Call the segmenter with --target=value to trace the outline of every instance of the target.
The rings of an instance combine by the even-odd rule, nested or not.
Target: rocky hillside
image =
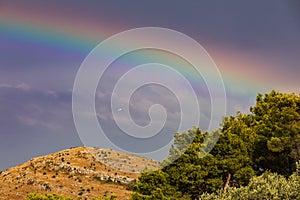
[[[135,182],[140,172],[146,169],[154,169],[160,167],[158,162],[141,157],[105,149],[79,147],[65,150],[52,154],[40,157],[34,158],[25,163],[9,169],[5,170],[0,173],[0,199],[12,200],[24,199],[27,194],[31,192],[48,193],[54,193],[61,194],[65,196],[76,197],[80,196],[84,199],[90,199],[96,197],[107,195],[116,194],[119,199],[129,199],[131,192],[128,188]]]

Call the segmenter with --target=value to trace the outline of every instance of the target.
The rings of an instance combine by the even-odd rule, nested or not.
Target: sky
[[[68,148],[83,145],[82,139],[76,130],[72,112],[72,96],[73,86],[77,72],[88,54],[101,42],[113,35],[129,29],[144,27],[162,27],[178,31],[187,35],[202,45],[216,64],[224,81],[226,93],[226,115],[234,115],[236,111],[249,112],[249,106],[254,105],[256,95],[273,89],[282,92],[292,92],[299,93],[300,56],[300,2],[295,0],[240,1],[236,0],[220,1],[177,1],[111,1],[50,1],[30,0],[26,1],[0,0],[0,166],[0,170],[14,166],[35,157]],[[111,133],[108,137],[113,143],[130,152],[152,151],[154,146],[140,143],[132,138],[127,139],[118,133],[118,129],[112,121],[112,113],[109,100],[114,85],[120,77],[134,66],[155,60],[162,63],[177,66],[191,80],[202,106],[200,127],[206,131],[210,115],[210,106],[209,93],[201,76],[193,81],[193,74],[182,60],[173,55],[159,51],[144,50],[139,52],[132,52],[116,60],[105,73],[98,86],[95,101],[98,119],[105,132]],[[152,137],[150,144],[154,143],[161,147],[170,140],[180,121],[180,100],[176,100],[172,91],[158,85],[146,85],[133,94],[129,105],[132,118],[138,125],[145,126],[149,123],[148,109],[154,104],[164,105],[168,115],[166,124],[160,135],[164,139]],[[139,74],[143,78],[152,77],[165,78],[166,74],[161,74],[158,68],[145,75]],[[162,155],[154,154],[153,159],[160,159]],[[185,91],[184,88],[177,87],[179,91]]]

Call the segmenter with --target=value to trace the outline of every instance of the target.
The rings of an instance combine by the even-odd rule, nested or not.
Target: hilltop
[[[148,169],[154,169],[159,167],[159,163],[156,161],[137,156],[106,149],[79,147],[65,150],[44,156],[34,158],[27,162],[6,170],[0,172],[0,199],[6,199],[23,200],[29,192],[38,192],[43,194],[48,193],[57,193],[65,196],[76,197],[81,196],[85,199],[107,195],[116,194],[119,199],[129,199],[131,192],[128,188],[135,182],[141,171]]]

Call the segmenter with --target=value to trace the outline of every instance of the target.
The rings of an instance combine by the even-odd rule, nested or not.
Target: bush
[[[117,196],[114,194],[110,195],[112,196],[106,196],[98,198],[93,198],[93,200],[117,200]]]
[[[233,200],[237,199],[242,200],[247,200],[251,199],[252,200],[271,199],[275,200],[288,199],[292,200],[296,199],[300,199],[300,169],[298,164],[297,172],[293,173],[287,180],[283,175],[279,175],[275,173],[272,173],[268,171],[260,176],[252,178],[250,182],[247,186],[239,188],[228,188],[227,192],[226,192],[220,190],[217,194],[208,194],[208,193],[201,195],[200,199],[205,200]]]
[[[38,193],[32,193],[28,194],[25,200],[76,200],[70,197],[65,197],[61,195],[55,194],[45,194],[45,195]],[[110,195],[112,196],[107,196],[94,198],[91,200],[117,200],[117,196],[114,194]]]
[[[28,194],[25,200],[73,200],[73,199],[69,197],[65,197],[57,194],[47,194],[45,195],[37,193],[31,193],[29,194]]]

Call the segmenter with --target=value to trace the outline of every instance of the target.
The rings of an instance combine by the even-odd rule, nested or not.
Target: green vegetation
[[[203,133],[200,129],[195,127],[187,132],[174,134],[174,144],[170,150],[168,158],[163,162],[164,166],[161,170],[143,173],[139,178],[139,181],[131,188],[135,191],[131,198],[134,200],[145,199],[199,199],[200,197],[204,199],[300,199],[299,188],[299,169],[296,173],[296,163],[300,158],[300,96],[295,94],[284,94],[273,91],[268,94],[263,95],[259,94],[255,106],[250,108],[250,114],[245,114],[238,112],[235,116],[225,117],[221,128],[211,133],[207,132]],[[204,157],[199,156],[203,149],[209,148],[210,143],[209,141],[204,144],[204,139],[209,133],[211,138],[219,137],[219,140],[212,150]],[[185,152],[180,156],[178,156],[180,152]]]
[[[282,200],[280,199],[289,200],[293,200],[300,199],[300,168],[298,168],[297,172],[293,173],[287,180],[284,176],[274,173],[270,173],[269,171],[264,172],[261,176],[253,177],[248,185],[244,187],[237,188],[231,187],[225,192],[223,190],[219,190],[216,194],[210,194],[206,193],[200,196],[200,199],[205,200],[237,200],[235,199],[244,200],[248,200],[275,199]]]
[[[28,194],[25,200],[73,200],[72,198],[68,197],[64,197],[60,195],[56,194],[45,194],[45,195],[37,193],[32,193]]]
[[[45,195],[38,193],[32,193],[28,194],[25,200],[76,200],[70,197],[65,197],[61,195],[55,194],[45,194]],[[115,200],[118,198],[114,195],[110,195],[112,196],[107,196],[94,198],[91,200]],[[79,197],[78,199],[80,199]]]

